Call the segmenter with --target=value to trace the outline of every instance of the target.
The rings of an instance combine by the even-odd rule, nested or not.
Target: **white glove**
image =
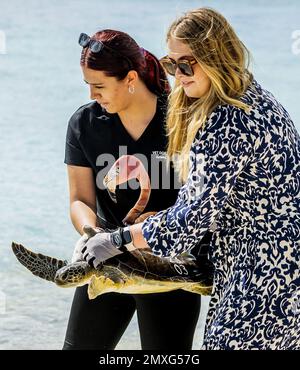
[[[118,244],[116,244],[116,237],[119,242],[121,242],[120,230],[117,230],[112,233],[106,232],[102,233],[98,233],[87,241],[81,251],[81,260],[83,259],[89,263],[92,267],[96,268],[103,262],[115,256],[122,254],[124,249],[120,249]]]
[[[71,263],[82,261],[82,255],[81,251],[89,239],[98,233],[104,232],[106,231],[102,228],[98,227],[92,227],[88,225],[84,225],[83,228],[84,233],[76,243],[75,246],[71,260]]]

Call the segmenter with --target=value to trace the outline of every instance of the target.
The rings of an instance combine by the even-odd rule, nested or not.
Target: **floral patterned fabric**
[[[162,256],[174,256],[192,249],[210,228],[214,229],[212,240],[210,244],[209,258],[215,267],[214,286],[208,314],[203,349],[300,349],[300,138],[288,113],[269,91],[264,89],[254,80],[241,98],[250,108],[248,112],[230,105],[219,105],[209,117],[203,130],[199,130],[192,145],[190,156],[190,170],[188,180],[180,190],[175,205],[148,218],[143,224],[143,234],[154,254]]]

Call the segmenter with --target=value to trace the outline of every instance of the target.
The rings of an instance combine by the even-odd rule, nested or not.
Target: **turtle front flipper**
[[[114,286],[114,282],[104,276],[101,276],[93,275],[90,280],[90,281],[88,285],[88,296],[90,300],[94,299],[98,296],[107,292],[108,287],[111,288]],[[114,290],[113,288],[112,291]]]
[[[98,296],[105,293],[112,292],[120,292],[124,286],[128,283],[130,284],[130,280],[127,275],[122,272],[121,270],[114,266],[104,265],[100,271],[99,271],[91,277],[88,287],[88,293],[89,299],[94,299]]]
[[[101,270],[101,276],[103,276],[111,281],[115,284],[120,285],[124,284],[128,279],[128,276],[118,268],[115,266],[104,265]]]
[[[12,242],[12,250],[19,262],[35,275],[43,279],[53,282],[57,271],[61,268],[67,265],[67,261],[59,260],[39,253],[35,253],[24,247],[23,245]]]

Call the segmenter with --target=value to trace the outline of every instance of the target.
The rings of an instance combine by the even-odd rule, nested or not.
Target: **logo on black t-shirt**
[[[101,116],[95,118],[97,118],[103,120],[109,120],[110,118],[109,117],[105,115],[101,115]]]
[[[152,155],[156,156],[155,157],[155,158],[160,159],[166,159],[166,151],[152,151]]]

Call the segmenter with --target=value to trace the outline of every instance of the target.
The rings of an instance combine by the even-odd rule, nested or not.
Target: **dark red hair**
[[[166,75],[157,58],[147,50],[139,47],[135,40],[126,33],[114,30],[106,29],[96,33],[90,38],[100,41],[106,46],[116,51],[116,53],[105,47],[98,53],[93,53],[88,46],[82,49],[80,64],[90,69],[103,71],[108,76],[116,77],[119,80],[124,79],[130,70],[135,70],[151,92],[157,95],[168,94],[170,91],[170,86]]]

